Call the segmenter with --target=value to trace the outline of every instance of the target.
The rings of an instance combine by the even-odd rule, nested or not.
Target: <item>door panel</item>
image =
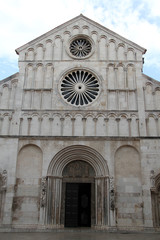
[[[90,227],[91,225],[91,184],[89,183],[67,183],[66,186],[66,190],[65,209],[65,227]]]
[[[78,192],[79,188],[78,184],[70,183],[72,184],[67,183],[66,186],[66,192],[65,209],[65,226],[68,227],[78,227]]]

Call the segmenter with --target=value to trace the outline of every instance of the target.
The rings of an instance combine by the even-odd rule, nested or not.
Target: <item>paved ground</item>
[[[0,233],[0,240],[160,240],[160,233],[133,233],[135,234],[127,233],[113,233],[85,232],[55,232],[50,233],[52,232],[48,233]]]

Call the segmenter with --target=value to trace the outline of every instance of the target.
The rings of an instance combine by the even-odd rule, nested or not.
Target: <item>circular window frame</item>
[[[95,44],[93,40],[94,39],[92,39],[88,36],[84,34],[79,34],[77,35],[76,35],[70,38],[66,47],[66,50],[69,56],[74,59],[78,59],[81,60],[86,59],[90,57],[91,57],[95,50]],[[71,43],[76,40],[78,40],[79,39],[83,39],[87,41],[91,44],[91,51],[85,56],[81,57],[73,55],[71,51],[70,50]]]
[[[88,107],[89,106],[94,103],[96,102],[99,97],[101,92],[101,82],[100,78],[97,73],[94,73],[96,72],[92,70],[84,67],[76,67],[78,68],[73,68],[68,70],[63,73],[60,79],[58,86],[59,93],[61,97],[62,100],[69,105],[73,107],[80,108]],[[77,105],[70,102],[65,99],[63,94],[62,93],[61,89],[62,87],[62,82],[65,78],[65,77],[71,73],[75,72],[77,71],[83,71],[88,72],[88,73],[93,75],[96,79],[99,85],[98,88],[98,93],[96,97],[94,98],[96,99],[92,99],[92,101],[82,105],[80,104]],[[75,90],[79,88],[79,83],[74,85],[78,85],[74,87]],[[82,90],[83,86],[80,85]],[[79,91],[81,91],[80,89]]]

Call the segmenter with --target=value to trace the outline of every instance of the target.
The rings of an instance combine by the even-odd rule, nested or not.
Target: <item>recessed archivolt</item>
[[[65,117],[67,117],[71,119],[72,118],[74,117],[70,114],[68,113],[65,114],[61,117],[67,118]]]
[[[63,118],[63,115],[58,113],[54,113],[52,117],[55,118],[55,117],[62,118]]]
[[[100,113],[96,115],[96,118],[101,118],[101,117],[105,118],[105,115],[101,113]]]
[[[42,113],[42,118],[45,117],[49,117],[49,114],[45,113],[43,115]]]
[[[73,26],[73,29],[79,29],[81,28],[77,25]]]
[[[8,113],[5,113],[1,115],[4,117],[9,116],[11,117],[12,115]]]
[[[113,118],[117,118],[118,117],[117,114],[113,113],[108,114],[108,117],[111,118],[112,117]]]
[[[118,49],[119,47],[123,47],[125,50],[125,44],[121,43],[119,43],[118,45]]]
[[[124,69],[125,68],[124,64],[120,63],[117,65],[118,68],[121,67]]]
[[[61,35],[56,35],[54,39],[54,40],[58,39],[62,40],[62,39]]]
[[[47,43],[52,43],[52,40],[51,39],[47,39],[46,42]]]
[[[39,117],[41,116],[37,113],[34,113],[29,116],[33,117]]]
[[[127,52],[132,51],[134,54],[135,52],[136,51],[132,48],[129,48],[128,47]]]
[[[96,117],[95,114],[89,113],[85,115],[85,118],[90,118],[88,117],[95,118]]]
[[[129,115],[132,117],[130,118],[137,118],[138,116],[134,114]]]
[[[42,47],[42,49],[44,45],[41,43],[40,43],[35,47],[37,48]]]
[[[89,29],[89,26],[85,25],[81,28],[85,29]]]
[[[113,43],[116,44],[116,41],[113,39],[109,39],[109,43]]]
[[[102,39],[106,41],[107,44],[107,36],[103,35],[101,35],[99,40],[103,40]]]
[[[111,67],[115,68],[115,64],[113,63],[109,63],[107,66],[107,68]]]
[[[124,113],[122,113],[118,115],[120,116],[118,117],[125,118],[127,119],[128,118],[128,114]]]
[[[26,50],[29,52],[30,51],[34,51],[34,48],[30,48]]]
[[[156,87],[155,90],[155,92],[160,91],[160,87]]]
[[[79,114],[75,114],[74,117],[74,118],[78,118],[79,117],[83,118],[85,116],[83,114],[77,113]]]
[[[135,70],[135,65],[131,63],[127,64],[126,68],[127,66],[127,68],[130,67],[134,68]]]
[[[102,157],[102,155],[95,150],[93,148],[82,145],[73,145],[75,146],[70,146],[63,149],[56,154],[50,163],[48,169],[48,171],[47,175],[50,176],[55,176],[62,177],[62,174],[63,170],[67,164],[73,161],[79,160],[84,161],[91,165],[95,171],[97,177],[101,177],[108,176],[109,174],[108,168],[106,160]]]
[[[70,31],[66,31],[62,34],[71,36],[71,32]]]
[[[154,114],[148,114],[148,118],[152,118],[157,119],[157,116]]]
[[[6,84],[6,83],[2,85],[2,88],[6,88],[4,87],[9,88],[9,84]]]
[[[146,82],[145,86],[147,87],[151,87],[153,90],[153,84],[150,82]]]

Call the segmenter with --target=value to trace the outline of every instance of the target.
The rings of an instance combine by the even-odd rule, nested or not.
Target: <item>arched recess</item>
[[[115,180],[116,202],[116,218],[117,224],[119,228],[128,226],[133,227],[143,226],[143,211],[142,190],[141,169],[140,156],[138,150],[132,146],[127,145],[121,147],[116,151],[115,156],[115,176],[116,182]]]
[[[40,189],[40,181],[42,173],[42,163],[43,159],[41,150],[38,146],[31,144],[28,145],[26,145],[19,150],[17,161],[16,174],[15,195],[13,199],[12,211],[13,215],[12,216],[12,220],[14,225],[19,224],[31,224],[35,225],[38,224],[39,220],[39,213],[40,195],[39,197]]]
[[[152,183],[151,191],[152,207],[152,212],[153,226],[156,227],[160,227],[160,173],[154,177],[152,173],[151,176],[151,185]],[[151,172],[151,173],[153,172],[154,173],[153,169]]]
[[[45,214],[46,218],[45,221],[47,225],[53,227],[55,226],[64,227],[64,200],[65,202],[64,194],[64,190],[63,186],[65,174],[65,170],[69,164],[73,163],[82,163],[81,168],[83,164],[88,165],[94,172],[94,180],[93,178],[95,197],[94,206],[95,212],[90,213],[92,217],[91,226],[97,227],[103,227],[109,225],[109,220],[108,211],[109,213],[108,204],[108,195],[109,175],[107,163],[105,159],[98,152],[92,148],[86,146],[80,145],[73,145],[75,146],[70,146],[63,149],[55,155],[50,163],[48,168],[47,179],[47,194],[46,199]],[[84,179],[82,175],[79,177],[79,181],[83,182],[84,181],[89,181],[89,177]],[[72,182],[77,181],[75,177]],[[66,180],[65,182],[70,181]]]

